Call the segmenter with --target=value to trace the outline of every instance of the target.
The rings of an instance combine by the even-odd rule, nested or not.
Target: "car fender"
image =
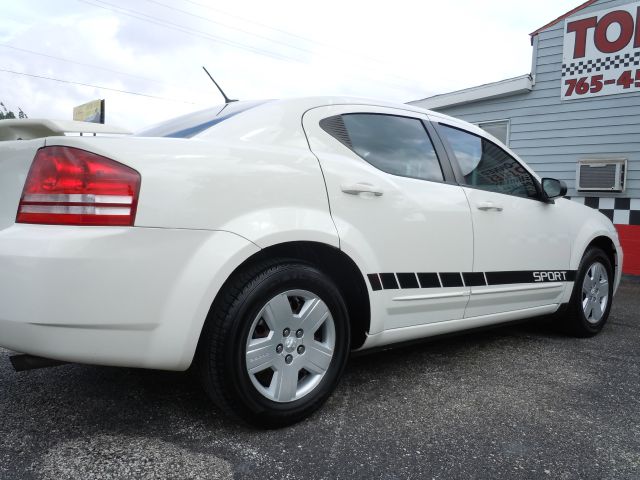
[[[608,238],[613,244],[616,251],[616,265],[613,266],[615,270],[614,275],[614,294],[617,289],[621,278],[623,254],[620,244],[617,232],[611,221],[606,216],[591,208],[566,199],[556,200],[561,203],[566,212],[566,216],[570,231],[570,234],[573,239],[571,250],[570,270],[578,270],[581,261],[587,248],[596,238],[603,237]],[[567,289],[564,300],[568,302],[571,295],[571,289]]]
[[[193,360],[202,330],[213,302],[227,280],[239,266],[260,251],[259,247],[241,236],[228,232],[213,232],[208,240],[203,242],[184,267],[175,283],[176,287],[169,298],[165,300],[164,319],[154,334],[154,338],[148,358],[155,366],[164,361],[170,363],[160,368],[175,370],[186,370]],[[175,350],[172,355],[168,355],[167,348],[172,345]],[[194,301],[185,302],[185,298],[193,298]],[[189,323],[186,329],[184,323]]]

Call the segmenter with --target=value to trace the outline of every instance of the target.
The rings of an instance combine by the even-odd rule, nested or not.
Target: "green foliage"
[[[16,118],[16,114],[14,112],[7,109],[3,102],[0,102],[0,120],[7,119],[14,119]],[[28,117],[25,112],[20,109],[22,108],[18,108],[18,118],[22,119],[24,118],[28,118]]]

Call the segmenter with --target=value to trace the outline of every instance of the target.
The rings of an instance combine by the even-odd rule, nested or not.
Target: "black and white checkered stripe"
[[[580,61],[562,65],[562,77],[569,76],[588,74],[620,68],[626,68],[640,66],[640,51],[635,52],[600,58],[593,60]]]
[[[640,199],[618,198],[582,197],[566,197],[572,200],[598,210],[609,218],[614,224],[627,225],[640,225]]]
[[[542,270],[540,271],[503,271],[481,272],[408,272],[396,273],[392,272],[378,273],[372,273],[367,275],[372,291],[406,289],[431,289],[463,287],[475,287],[517,284],[540,283],[566,281],[571,282],[575,281],[576,270]]]

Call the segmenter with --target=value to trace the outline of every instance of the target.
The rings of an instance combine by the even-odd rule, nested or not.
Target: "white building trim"
[[[413,105],[428,109],[435,109],[474,102],[487,99],[512,95],[529,92],[533,89],[535,82],[532,76],[528,74],[522,76],[456,91],[409,102],[407,103]]]

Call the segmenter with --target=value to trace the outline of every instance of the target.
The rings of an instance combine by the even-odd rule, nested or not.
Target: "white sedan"
[[[0,232],[0,346],[38,358],[116,366],[177,370],[198,366],[206,390],[222,409],[258,426],[274,427],[294,423],[315,411],[337,386],[350,352],[558,312],[555,320],[575,336],[596,335],[606,322],[621,275],[622,251],[613,223],[597,211],[562,198],[567,189],[561,181],[539,177],[507,147],[476,126],[440,114],[405,105],[344,98],[307,98],[276,101],[231,103],[166,122],[133,136],[64,136],[64,132],[122,133],[104,126],[52,121],[16,120],[0,122]]]

